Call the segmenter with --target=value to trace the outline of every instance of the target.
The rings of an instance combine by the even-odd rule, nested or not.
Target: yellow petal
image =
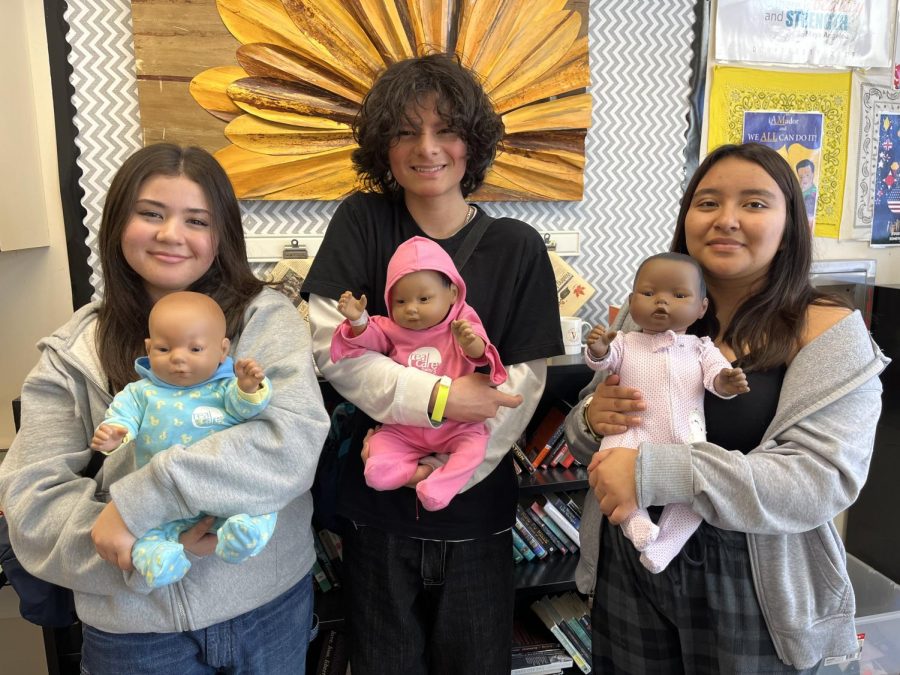
[[[348,7],[352,10],[353,14],[386,62],[394,62],[414,56],[415,50],[409,39],[403,19],[398,11],[394,1],[374,0],[347,0]]]
[[[324,200],[339,200],[360,187],[355,170],[351,167],[336,167],[332,170],[318,172],[313,176],[305,177],[303,182],[288,188],[267,194],[262,198],[268,200],[307,200],[311,199]]]
[[[268,109],[258,107],[242,102],[237,102],[238,107],[245,112],[262,119],[281,124],[294,126],[302,128],[311,128],[323,130],[331,130],[350,129],[349,125],[332,121],[326,118]]]
[[[346,148],[310,156],[262,155],[231,145],[216,152],[215,156],[227,173],[238,197],[246,199],[262,198],[266,195],[290,188],[334,171],[336,167],[351,166],[350,155],[352,149]]]
[[[309,83],[358,104],[362,102],[364,94],[354,90],[352,83],[345,81],[339,74],[326,69],[309,58],[280,46],[260,43],[241,46],[237,51],[237,59],[249,75],[257,77],[269,77]]]
[[[494,163],[486,176],[485,183],[493,187],[515,194],[521,195],[520,199],[535,199],[573,201],[583,199],[583,173],[577,170],[577,166],[569,161],[557,163],[544,158],[517,156],[504,153],[499,153]]]
[[[243,69],[237,66],[222,66],[206,70],[195,76],[190,83],[189,90],[196,102],[214,116],[225,121],[229,121],[241,113],[240,109],[233,103],[226,93],[227,87],[234,81],[247,76]]]
[[[455,51],[464,65],[473,69],[482,44],[490,33],[490,28],[500,13],[501,0],[463,0],[460,9],[460,22]]]
[[[384,62],[372,43],[355,19],[343,8],[342,3],[332,0],[282,0],[286,11],[301,32],[314,44],[320,52],[328,55],[328,61],[332,68],[339,71],[352,81],[370,86],[376,74],[383,68]]]
[[[452,8],[452,2],[448,0],[404,0],[419,54],[434,52],[445,52],[448,48],[449,31]]]
[[[281,0],[217,0],[219,15],[231,34],[241,43],[248,44],[259,42],[278,45],[299,53],[309,53],[317,51],[315,47],[297,28],[285,10]]]
[[[479,71],[486,78],[485,86],[488,91],[499,90],[497,95],[501,96],[509,92],[499,88],[501,84],[506,85],[508,90],[513,90],[531,82],[552,69],[566,54],[572,44],[577,38],[581,22],[580,15],[575,12],[558,12],[545,20],[539,27],[529,26],[519,32],[498,58],[493,68],[488,71]],[[508,78],[512,79],[511,83],[503,82]]]
[[[502,116],[506,133],[511,134],[541,130],[545,131],[560,129],[589,129],[591,113],[591,98],[589,94],[585,93],[560,98],[519,108]]]
[[[303,84],[265,78],[245,78],[232,83],[227,90],[228,95],[236,105],[246,104],[255,108],[281,112],[295,113],[303,116],[318,117],[344,124],[351,124],[355,118],[357,109],[354,105],[344,99],[315,89]]]
[[[244,149],[263,154],[278,155],[311,155],[346,147],[355,146],[352,134],[349,130],[334,131],[299,127],[271,122],[248,114],[237,117],[225,129],[225,135],[234,144]]]
[[[489,92],[498,113],[504,113],[515,108],[550,97],[586,88],[590,85],[587,36],[583,36],[574,42],[568,52],[552,70],[526,85],[511,91],[505,95],[498,95],[497,91],[503,92],[508,90],[509,79],[496,90]]]

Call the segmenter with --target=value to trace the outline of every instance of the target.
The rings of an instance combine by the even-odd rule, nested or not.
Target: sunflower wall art
[[[355,146],[349,127],[363,98],[381,69],[392,62],[431,51],[453,52],[480,76],[507,128],[501,149],[476,200],[581,200],[583,192],[584,140],[591,118],[586,7],[584,0],[207,0],[146,0],[131,3],[141,123],[145,143],[163,140],[200,145],[216,153],[242,199],[281,200],[338,200],[357,187],[350,156]]]

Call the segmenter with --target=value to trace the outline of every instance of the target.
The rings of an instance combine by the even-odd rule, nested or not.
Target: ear
[[[148,338],[144,340],[145,350],[148,356],[150,355],[151,345],[151,340]]]
[[[219,363],[224,363],[228,355],[229,350],[230,346],[230,341],[226,336],[222,341],[222,354]]]
[[[459,290],[457,284],[450,283],[450,289],[451,303],[455,303],[459,295]]]
[[[709,303],[708,298],[705,297],[702,299],[700,311],[697,318],[698,319],[702,318],[708,310]]]

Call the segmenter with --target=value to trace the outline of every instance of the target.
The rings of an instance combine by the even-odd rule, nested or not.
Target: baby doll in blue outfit
[[[219,305],[207,295],[191,292],[177,292],[166,295],[155,303],[149,318],[149,337],[145,342],[148,356],[137,359],[135,366],[142,379],[129,384],[114,397],[103,422],[96,430],[91,443],[93,449],[108,454],[134,439],[136,466],[143,467],[155,455],[174,445],[187,446],[213,433],[254,417],[266,407],[271,397],[270,382],[254,359],[241,359],[234,363],[228,353],[230,342],[226,335],[226,319]],[[146,532],[132,547],[132,560],[135,568],[152,589],[179,581],[191,566],[179,541],[180,534],[197,523],[203,516],[170,522]],[[276,513],[254,516],[240,514],[215,520],[218,539],[216,554],[226,562],[239,563],[258,554],[270,539],[276,523]]]

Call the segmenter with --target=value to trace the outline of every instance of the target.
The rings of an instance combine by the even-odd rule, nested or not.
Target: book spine
[[[525,560],[524,556],[517,548],[514,543],[512,549],[514,564],[519,564]]]
[[[548,493],[546,496],[547,502],[552,504],[560,514],[567,518],[568,521],[577,529],[580,524],[580,518],[563,500],[560,496],[554,493]]]
[[[513,455],[516,462],[528,473],[534,473],[536,469],[531,462],[522,448],[518,443],[514,443],[512,447]]]
[[[564,554],[577,552],[578,548],[573,543],[546,514],[537,502],[533,502],[530,507],[535,519],[545,527],[547,531],[553,538],[559,551]]]
[[[564,433],[553,447],[550,454],[549,466],[553,467],[557,466],[562,458],[568,450],[568,447]]]
[[[312,566],[313,576],[320,591],[325,592],[330,591],[332,587],[326,575],[320,565],[318,560],[315,559]]]
[[[547,552],[534,535],[527,529],[518,515],[517,514],[515,522],[515,530],[530,548],[538,558],[542,559],[547,556]]]
[[[553,446],[564,433],[564,422],[556,429],[544,445],[538,451],[532,462],[535,468],[539,468],[549,454]]]
[[[576,461],[574,456],[566,444],[565,452],[559,462],[559,465],[565,468],[570,468]]]
[[[547,552],[549,554],[556,553],[557,547],[551,538],[547,534],[541,524],[531,517],[530,512],[523,508],[521,504],[517,504],[517,514],[525,526],[532,533]]]
[[[514,545],[528,562],[535,558],[535,554],[528,546],[515,529],[512,532],[512,536]]]
[[[576,502],[568,492],[562,492],[560,495],[561,499],[563,499],[566,504],[572,511],[579,520],[580,520],[582,514],[582,510],[580,505]]]
[[[574,646],[566,635],[561,629],[559,625],[555,624],[546,611],[541,605],[541,600],[532,603],[532,608],[570,656],[581,671],[585,673],[591,673],[591,668],[590,663],[586,660],[578,649]]]
[[[574,650],[569,652],[572,657],[579,665],[583,663],[588,666],[588,670],[583,672],[590,672],[589,665],[592,661],[590,649],[585,650],[585,648],[570,626],[570,625],[563,621],[556,625],[559,630],[566,638],[569,646]],[[577,653],[578,659],[575,658]]]
[[[545,512],[572,541],[580,548],[580,539],[578,531],[567,518],[564,517],[556,508],[552,502],[548,498],[543,507]]]
[[[335,568],[320,544],[318,539],[314,538],[313,541],[317,561],[327,577],[332,587],[339,588],[341,585],[339,577]]]

